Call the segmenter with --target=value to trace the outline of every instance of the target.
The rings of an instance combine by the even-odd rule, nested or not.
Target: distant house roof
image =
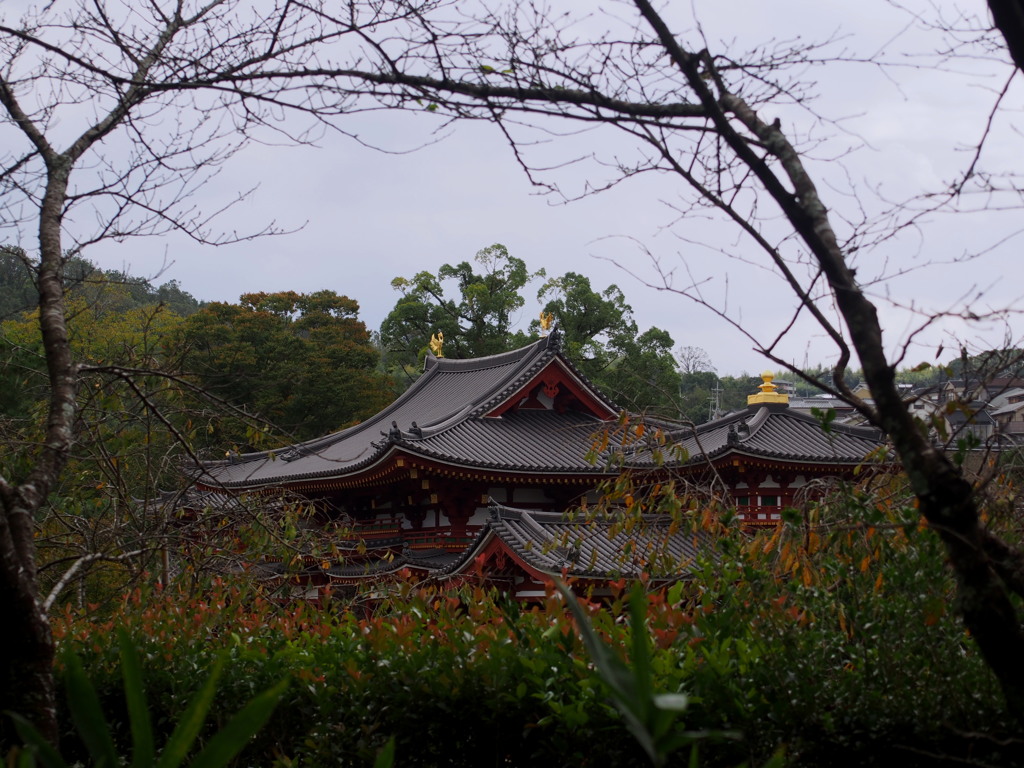
[[[977,375],[965,379],[961,378],[949,379],[941,385],[946,397],[969,397],[987,402],[998,399],[1004,394],[1013,389],[1024,387],[1024,379],[1017,377],[986,378]]]
[[[1001,411],[1008,406],[1018,406],[1024,403],[1024,388],[1019,387],[1015,387],[1001,392],[988,403],[988,407],[994,414]]]
[[[1019,400],[1014,402],[1005,402],[1001,407],[990,410],[991,416],[997,419],[1008,414],[1014,414],[1024,408],[1024,401]],[[1013,390],[1016,392],[1024,393],[1024,390]]]
[[[967,424],[971,424],[983,426],[988,426],[994,424],[992,416],[985,407],[985,404],[979,401],[976,401],[969,404],[965,404],[951,410],[946,413],[946,419],[954,428],[963,426]]]

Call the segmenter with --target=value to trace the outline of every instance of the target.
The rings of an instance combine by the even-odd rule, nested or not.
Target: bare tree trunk
[[[0,652],[4,661],[0,666],[0,708],[17,712],[34,724],[51,743],[56,743],[58,735],[53,674],[54,647],[48,619],[38,602],[34,573],[29,577],[29,570],[17,564],[26,563],[26,553],[4,552],[2,558],[5,567],[0,572],[0,609],[5,617],[6,630],[0,633]],[[5,748],[17,742],[9,718],[4,718],[0,730],[0,744]],[[26,509],[10,509],[5,506],[4,515],[9,518],[14,515],[32,516]]]
[[[45,502],[67,462],[71,448],[76,414],[77,370],[72,358],[64,310],[61,223],[70,165],[64,156],[51,153],[47,160],[51,176],[40,206],[39,237],[41,255],[38,278],[41,328],[50,384],[50,399],[44,441],[27,476],[13,487],[0,477],[4,513],[0,525],[0,611],[13,631],[0,633],[0,648],[4,661],[0,679],[0,709],[17,712],[29,720],[49,740],[56,744],[57,732],[53,671],[54,646],[48,619],[40,599],[37,577],[34,516]],[[0,731],[6,743],[12,734]]]
[[[1024,4],[1019,0],[987,0],[996,27],[1000,30],[1006,42],[1010,55],[1018,69],[1024,71]]]

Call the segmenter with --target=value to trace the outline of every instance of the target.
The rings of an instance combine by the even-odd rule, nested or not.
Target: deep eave
[[[285,489],[299,493],[322,492],[360,488],[382,487],[406,478],[429,477],[495,485],[513,483],[519,485],[559,485],[591,487],[605,477],[613,477],[617,472],[605,468],[592,466],[587,469],[567,470],[563,468],[512,468],[501,466],[489,467],[442,461],[430,456],[413,452],[401,446],[395,446],[371,465],[352,472],[334,476],[295,477],[285,481],[270,481],[260,484],[246,484],[244,491],[255,493]],[[216,489],[214,485],[199,481],[197,487]]]

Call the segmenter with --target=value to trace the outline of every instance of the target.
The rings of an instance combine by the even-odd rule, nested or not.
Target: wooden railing
[[[736,511],[740,514],[744,525],[757,527],[768,526],[774,526],[780,522],[782,506],[738,505]]]
[[[399,538],[412,548],[416,549],[439,548],[445,549],[463,548],[474,540],[481,528],[479,525],[467,525],[463,534],[457,535],[448,527],[416,530],[402,528],[399,518],[354,523],[351,527],[345,529],[340,538],[345,541],[352,542]]]
[[[462,549],[474,540],[481,527],[477,525],[466,526],[464,535],[454,535],[450,528],[440,528],[421,530],[404,530],[402,535],[408,545],[414,549],[438,548],[443,549]]]

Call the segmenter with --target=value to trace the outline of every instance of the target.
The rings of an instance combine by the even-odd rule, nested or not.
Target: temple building
[[[782,509],[797,502],[800,494],[824,478],[847,479],[883,446],[875,430],[834,425],[826,429],[816,418],[788,409],[788,396],[777,392],[769,373],[746,409],[694,428],[662,421],[634,431],[622,426],[643,423],[638,415],[625,415],[563,355],[557,329],[531,345],[502,354],[462,361],[428,354],[422,376],[389,407],[357,426],[282,450],[240,455],[205,464],[195,479],[197,492],[222,496],[254,496],[286,493],[313,506],[320,521],[345,522],[344,544],[361,555],[315,566],[329,583],[356,583],[404,570],[457,583],[486,568],[489,579],[504,579],[520,597],[562,571],[586,580],[632,575],[655,546],[678,555],[678,578],[699,544],[692,536],[671,540],[668,526],[655,521],[643,531],[609,537],[608,522],[567,533],[564,513],[598,500],[598,486],[623,471],[648,472],[713,488],[736,503],[744,526],[776,525]],[[633,566],[614,558],[614,552],[633,552]],[[659,444],[636,436],[658,434]]]
[[[673,438],[685,451],[688,458],[675,470],[696,484],[712,486],[716,481],[727,489],[744,525],[754,527],[777,524],[784,508],[802,505],[802,500],[812,500],[818,488],[825,488],[834,480],[852,481],[865,469],[892,468],[890,456],[879,431],[873,428],[837,424],[789,407],[789,395],[776,391],[771,372],[765,372],[759,393],[749,396],[747,408],[693,428],[674,431]]]

